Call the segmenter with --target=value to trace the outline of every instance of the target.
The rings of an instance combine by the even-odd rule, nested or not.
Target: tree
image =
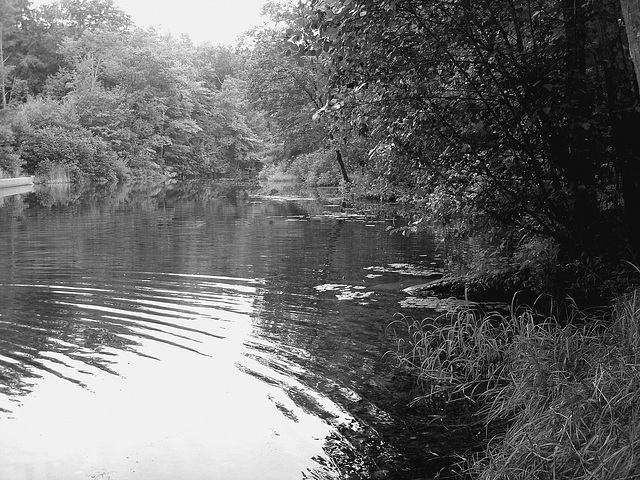
[[[149,30],[133,28],[130,19],[109,0],[62,0],[30,11],[27,0],[0,0],[0,86],[4,107],[11,100],[17,107],[1,117],[0,135],[8,145],[0,154],[3,169],[16,166],[16,154],[20,152],[27,161],[27,169],[33,173],[45,157],[56,163],[65,163],[65,151],[79,176],[88,176],[94,179],[113,180],[129,168],[142,175],[158,173],[219,174],[253,167],[258,142],[254,130],[260,126],[251,119],[256,116],[245,100],[246,84],[238,79],[242,75],[243,59],[229,48],[206,45],[197,48],[186,38],[178,39]],[[80,160],[83,154],[88,155],[87,161]]]
[[[41,6],[39,10],[39,20],[49,28],[61,31],[68,37],[77,38],[87,30],[107,30],[119,32],[125,32],[133,25],[130,17],[114,4],[113,0],[61,0],[53,3]]]
[[[15,35],[16,30],[19,28],[22,18],[28,6],[28,0],[0,0],[0,91],[1,99],[0,103],[3,109],[7,107],[8,86],[7,83],[11,69],[8,64],[11,53],[7,54],[7,40],[11,35]]]
[[[160,166],[179,164],[190,154],[190,144],[192,137],[202,130],[192,117],[195,106],[194,94],[201,88],[196,79],[192,45],[188,42],[167,36],[161,37],[155,32],[146,32],[138,30],[131,37],[122,56],[118,61],[116,81],[121,87],[125,97],[124,102],[132,113],[129,117],[133,145],[137,152],[151,150],[155,152],[156,160]]]
[[[42,6],[37,9],[30,9],[28,0],[0,0],[0,89],[3,94],[2,106],[11,100],[26,101],[28,96],[41,93],[48,77],[55,74],[65,64],[58,50],[65,38],[77,39],[85,33],[99,30],[123,33],[132,25],[128,16],[114,5],[112,0],[66,0]]]
[[[599,255],[621,240],[612,233],[622,231],[636,252],[640,252],[637,219],[640,212],[638,154],[638,98],[619,25],[621,17],[614,4],[601,1],[482,1],[322,0],[308,2],[314,12],[302,30],[291,36],[294,55],[319,57],[327,67],[332,95],[354,130],[379,134],[378,151],[386,151],[388,168],[409,185],[408,196],[422,196],[437,188],[445,188],[452,196],[464,198],[472,209],[479,210],[513,226],[552,237],[563,246],[565,258],[572,261],[584,253]]]
[[[225,79],[230,78],[239,78],[244,68],[244,58],[235,51],[230,46],[214,46],[209,43],[204,43],[196,47],[194,61],[195,66],[198,71],[198,77],[204,87],[210,90],[221,90]]]
[[[629,46],[630,53],[635,69],[638,86],[640,89],[640,0],[621,0],[622,15],[624,19]]]
[[[283,47],[291,48],[295,46],[288,40],[288,34],[301,27],[303,20],[309,12],[305,6],[289,7],[268,3],[266,7],[277,27],[260,29],[253,32],[253,37],[256,44],[251,54],[248,78],[250,98],[267,114],[271,130],[284,145],[283,157],[288,158],[329,147],[334,150],[336,162],[339,166],[343,181],[350,182],[343,156],[345,146],[345,136],[329,116],[319,113],[329,113],[335,106],[331,99],[327,85],[327,75],[323,65],[315,56],[286,56]]]

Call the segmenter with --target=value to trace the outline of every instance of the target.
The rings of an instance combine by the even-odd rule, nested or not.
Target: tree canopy
[[[4,140],[0,168],[7,174],[16,174],[21,166],[30,174],[39,172],[38,167],[58,163],[73,167],[74,177],[108,181],[125,178],[131,174],[221,175],[254,168],[262,140],[260,123],[255,121],[256,113],[244,99],[244,61],[238,50],[226,46],[195,45],[189,40],[135,27],[128,16],[110,0],[64,0],[33,9],[23,0],[4,0],[0,21],[3,31],[0,55],[3,67],[0,71],[3,105],[0,115]],[[71,144],[96,147],[79,149],[92,159],[77,163],[76,156],[67,154]]]
[[[288,33],[289,53],[294,57],[317,59],[326,69],[331,100],[352,130],[371,139],[370,168],[379,168],[409,198],[416,199],[437,191],[464,202],[469,210],[481,211],[511,225],[554,238],[571,259],[586,251],[599,254],[610,248],[639,250],[640,242],[640,167],[640,115],[638,90],[620,3],[600,1],[568,1],[375,0],[314,0],[305,3],[312,14],[302,28]]]

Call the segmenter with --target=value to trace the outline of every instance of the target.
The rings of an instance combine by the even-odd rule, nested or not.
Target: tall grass
[[[35,183],[60,184],[66,184],[71,183],[71,175],[72,177],[71,168],[67,165],[63,165],[54,163],[48,160],[43,160],[38,167],[35,176]]]
[[[540,318],[528,310],[505,316],[496,315],[481,316],[469,311],[418,322],[402,317],[392,325],[406,329],[398,336],[398,361],[416,374],[424,392],[422,401],[443,395],[449,402],[463,400],[474,404],[476,418],[492,433],[482,454],[469,460],[468,473],[478,479],[640,479],[640,289],[616,302],[609,315],[582,316],[563,326],[552,317]]]

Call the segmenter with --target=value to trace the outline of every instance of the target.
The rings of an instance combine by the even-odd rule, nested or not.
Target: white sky
[[[195,43],[208,41],[214,44],[231,44],[235,43],[236,38],[252,27],[263,22],[260,15],[265,0],[114,0],[114,3],[130,16],[136,25],[142,27],[154,26],[177,37],[183,33],[188,34]],[[32,0],[32,7],[54,2],[52,0]]]

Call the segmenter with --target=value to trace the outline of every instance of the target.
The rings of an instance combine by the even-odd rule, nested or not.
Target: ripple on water
[[[0,458],[0,478],[25,479],[74,478],[155,478],[210,478],[206,472],[216,471],[217,478],[247,478],[298,479],[303,471],[317,478],[333,478],[336,474],[325,457],[325,443],[336,423],[350,418],[348,414],[304,381],[308,373],[296,360],[305,356],[303,348],[284,351],[266,339],[255,339],[252,318],[261,293],[261,280],[239,278],[131,272],[108,281],[84,277],[81,281],[65,283],[1,284],[2,296],[22,299],[13,306],[23,312],[2,312],[0,350],[0,410],[3,414],[3,434],[0,438]],[[31,315],[25,315],[25,297],[33,297]]]
[[[376,410],[359,393],[380,367],[386,346],[384,329],[398,305],[397,291],[417,281],[421,273],[405,275],[433,245],[429,238],[390,236],[367,219],[325,217],[323,206],[285,199],[281,202],[243,200],[225,187],[209,184],[197,188],[191,184],[142,188],[139,194],[121,187],[102,198],[87,196],[50,202],[40,209],[31,198],[13,212],[0,212],[0,454],[0,477],[14,480],[72,478],[152,479],[247,478],[287,480],[341,478],[367,478],[365,466],[382,458],[361,447],[377,435],[350,416],[365,408],[374,418]],[[318,291],[315,285],[345,284],[338,290]],[[362,270],[371,265],[383,265],[383,270]]]

